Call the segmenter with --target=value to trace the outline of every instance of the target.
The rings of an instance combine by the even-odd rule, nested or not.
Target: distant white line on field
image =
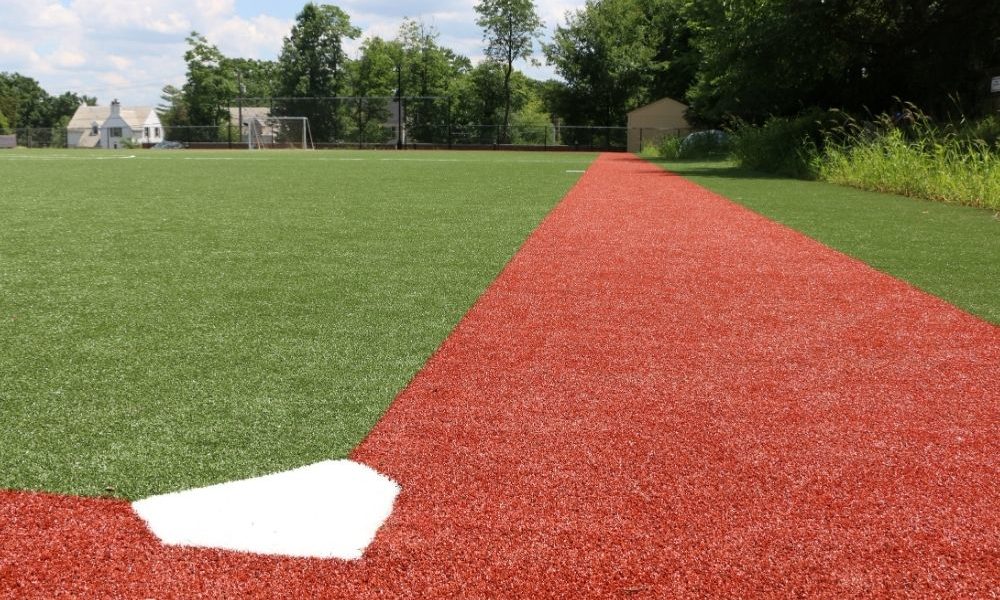
[[[385,162],[455,162],[463,162],[461,159],[432,159],[410,158],[381,158],[380,161]],[[477,161],[463,161],[466,162],[479,162]]]
[[[120,156],[80,156],[58,155],[40,155],[36,156],[24,155],[14,155],[4,156],[0,155],[0,159],[7,160],[25,160],[48,161],[72,161],[109,160],[132,159],[137,158],[136,155]]]
[[[566,173],[585,173],[585,170],[566,170]]]

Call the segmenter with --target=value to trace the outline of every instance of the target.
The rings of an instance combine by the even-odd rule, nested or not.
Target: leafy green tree
[[[554,141],[549,136],[548,130],[551,125],[551,119],[540,98],[536,96],[526,102],[512,117],[512,142],[516,144],[545,144]]]
[[[353,94],[357,98],[350,112],[355,130],[352,141],[383,142],[389,141],[389,132],[382,126],[389,116],[389,98],[395,94],[397,83],[397,73],[396,69],[401,51],[398,43],[394,41],[387,41],[377,36],[364,40],[360,48],[360,55],[357,61],[351,61],[348,65]]]
[[[624,124],[627,111],[649,102],[657,73],[662,70],[656,61],[663,39],[663,32],[657,29],[641,3],[636,0],[588,0],[585,8],[569,15],[566,25],[556,27],[553,42],[544,47],[548,60],[568,84],[560,93],[566,96],[558,102],[567,112],[563,115],[576,124],[608,126]]]
[[[64,127],[69,121],[78,108],[83,105],[90,106],[95,106],[97,102],[97,98],[72,92],[65,92],[58,96],[50,96],[47,102],[46,112],[48,113],[46,121],[54,127]]]
[[[240,96],[244,98],[257,99],[271,98],[277,94],[280,75],[280,69],[277,61],[262,60],[239,58],[225,58],[223,62],[223,70],[236,78]]]
[[[454,83],[452,87],[452,116],[454,128],[461,133],[463,140],[474,143],[491,144],[497,141],[502,118],[504,102],[503,85],[503,68],[497,63],[486,60],[477,65],[464,77]]]
[[[285,38],[279,58],[281,77],[278,87],[279,96],[293,97],[326,98],[340,96],[347,86],[347,58],[343,48],[343,40],[358,38],[361,30],[351,25],[349,15],[334,5],[317,5],[311,2],[306,4],[298,15],[289,37]],[[298,103],[294,105],[302,112],[294,116],[305,116],[309,118],[314,138],[323,141],[332,141],[337,139],[341,133],[340,116],[336,106],[331,110],[329,105],[319,103],[309,104]],[[278,108],[288,112],[288,106]]]
[[[161,102],[156,108],[162,123],[165,127],[190,125],[190,120],[185,102],[184,92],[182,89],[172,85],[166,85],[161,92]]]
[[[47,107],[49,99],[48,93],[33,79],[17,73],[5,73],[0,73],[0,108],[12,128],[36,127],[44,127],[49,126],[49,117]]]
[[[683,11],[695,33],[693,42],[703,56],[696,82],[688,95],[695,111],[705,121],[719,121],[727,114],[758,122],[770,115],[790,115],[812,106],[878,111],[891,109],[899,97],[916,103],[925,109],[943,116],[951,108],[973,109],[976,99],[983,97],[987,67],[1000,64],[1000,12],[994,4],[964,0],[846,0],[819,2],[807,0],[690,0]]]
[[[490,144],[501,141],[505,105],[504,82],[504,69],[502,65],[491,61],[483,61],[452,85],[452,117],[455,128],[464,134],[468,141],[477,143]],[[539,120],[531,111],[536,109],[544,111],[544,106],[538,93],[538,84],[515,69],[510,78],[510,124],[508,128],[509,142],[524,143],[524,139],[518,137],[517,126],[537,125]]]
[[[539,38],[543,24],[537,14],[533,0],[482,0],[474,7],[478,15],[477,23],[483,30],[483,38],[487,45],[485,53],[489,60],[499,63],[503,68],[504,111],[501,126],[501,141],[508,141],[511,110],[511,81],[514,63],[519,60],[528,60],[533,56],[534,40]]]
[[[652,81],[649,87],[649,100],[655,100],[666,97],[683,101],[696,77],[703,57],[694,43],[695,34],[691,22],[686,15],[689,5],[689,0],[637,0],[650,25],[643,33],[647,36],[648,42],[656,48],[649,67],[653,75]]]
[[[413,19],[404,19],[395,42],[399,47],[402,90],[406,97],[416,97],[406,101],[405,108],[408,135],[411,139],[422,142],[446,142],[449,113],[447,97],[452,95],[455,82],[461,79],[471,68],[471,61],[438,44],[439,33],[433,28]]]
[[[229,118],[228,104],[237,96],[237,89],[235,75],[227,66],[225,56],[203,36],[193,31],[186,39],[189,47],[184,56],[187,67],[187,80],[182,89],[183,105],[186,111],[187,125],[207,127],[203,132],[196,132],[195,139],[214,140],[218,134],[215,128],[228,124]]]
[[[64,127],[80,105],[96,105],[96,98],[67,91],[58,96],[51,96],[33,79],[17,73],[6,73],[0,73],[0,113],[9,128],[43,128]]]

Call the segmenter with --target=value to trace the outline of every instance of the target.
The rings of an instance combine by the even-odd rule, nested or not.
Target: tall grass
[[[871,190],[1000,210],[1000,154],[993,145],[975,134],[992,131],[997,123],[980,122],[974,126],[965,125],[941,128],[934,126],[927,117],[914,111],[912,117],[901,123],[884,115],[872,123],[849,122],[844,128],[826,133],[823,148],[813,157],[813,167],[821,180]]]
[[[734,128],[734,158],[743,168],[807,179],[818,179],[863,189],[1000,210],[1000,119],[993,117],[973,122],[962,121],[956,124],[937,125],[911,105],[893,117],[885,114],[865,121],[854,120],[842,112],[814,110],[793,118],[773,117],[758,126],[738,122]]]

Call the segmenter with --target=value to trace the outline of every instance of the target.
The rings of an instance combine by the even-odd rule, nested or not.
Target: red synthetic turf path
[[[404,487],[393,515],[361,562],[284,559],[160,546],[122,502],[8,492],[0,495],[0,586],[8,597],[471,597],[625,597],[892,596],[995,597],[1000,581],[1000,329],[634,158],[604,155],[532,237],[353,455],[396,479]]]

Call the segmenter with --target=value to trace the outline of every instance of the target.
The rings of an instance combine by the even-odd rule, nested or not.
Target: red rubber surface
[[[284,559],[159,546],[123,502],[8,492],[0,494],[0,588],[6,597],[483,597],[904,596],[988,597],[1000,587],[1000,329],[630,156],[602,156],[530,239],[354,455],[402,483],[395,513],[359,563]]]

